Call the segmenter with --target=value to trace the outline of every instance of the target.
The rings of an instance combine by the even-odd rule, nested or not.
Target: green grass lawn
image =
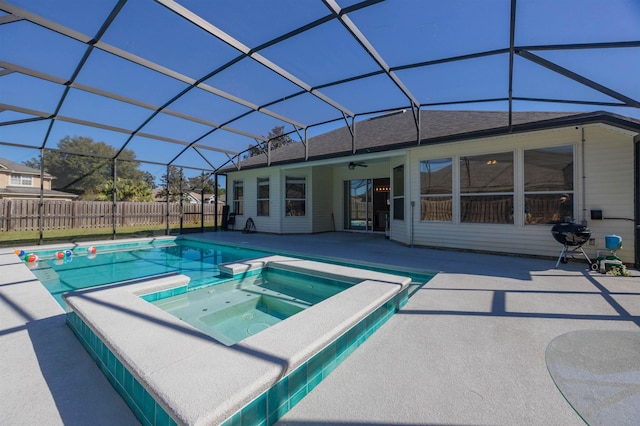
[[[43,244],[49,244],[113,239],[113,228],[100,228],[98,229],[78,229],[56,230],[45,230],[43,233]],[[0,247],[15,247],[31,245],[37,245],[39,242],[39,231],[12,231],[8,232],[0,232]],[[144,226],[129,226],[116,228],[116,238],[119,239],[141,237],[148,237],[161,235],[165,235],[166,225],[146,225]],[[183,229],[188,232],[200,231],[200,224],[194,224],[190,223],[183,225]],[[214,225],[212,221],[211,223],[205,223],[204,232],[209,232],[214,230]],[[179,234],[180,231],[179,226],[173,226],[169,229],[171,235]]]

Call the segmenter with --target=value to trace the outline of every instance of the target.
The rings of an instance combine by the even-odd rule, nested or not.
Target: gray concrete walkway
[[[280,421],[279,425],[382,425],[386,424],[443,425],[579,425],[584,423],[556,388],[545,363],[545,349],[556,337],[575,330],[628,330],[640,332],[640,278],[612,277],[590,272],[586,263],[571,262],[555,270],[555,259],[551,260],[477,254],[407,247],[379,237],[360,234],[321,234],[310,239],[306,236],[277,237],[218,232],[213,238],[284,250],[294,247],[296,251],[342,259],[355,259],[376,264],[390,264],[439,273],[430,282],[416,293],[405,307],[389,321]],[[637,424],[636,416],[628,418],[628,425]],[[636,383],[636,395],[640,394],[640,383]]]
[[[139,423],[122,399],[116,392],[65,323],[65,312],[28,269],[11,250],[0,249],[0,425],[134,425]]]
[[[280,421],[280,425],[391,424],[439,425],[574,425],[584,424],[556,387],[545,365],[545,350],[556,337],[578,330],[640,331],[640,276],[636,270],[632,278],[612,277],[590,272],[585,263],[571,262],[555,270],[555,260],[490,255],[406,247],[375,235],[336,233],[284,236],[219,232],[192,237],[274,250],[282,254],[303,253],[327,258],[399,266],[439,274],[415,293],[406,306],[360,347]],[[62,321],[62,310],[10,250],[0,250],[0,416],[4,425],[42,424],[135,424],[136,420]]]

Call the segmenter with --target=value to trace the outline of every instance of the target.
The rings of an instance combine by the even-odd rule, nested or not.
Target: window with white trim
[[[420,209],[420,219],[424,221],[452,221],[453,180],[452,169],[453,162],[451,158],[427,160],[420,162],[420,188],[421,192],[420,197],[421,204]]]
[[[546,224],[573,221],[575,216],[573,199],[574,195],[574,146],[564,146],[524,150],[524,218],[525,224]]]
[[[393,220],[404,220],[404,165],[400,165],[393,169],[393,183],[392,187],[393,209]]]
[[[237,215],[243,215],[243,197],[244,199],[243,192],[243,181],[239,180],[233,180],[233,212]]]
[[[269,216],[270,188],[270,181],[268,177],[266,178],[257,178],[257,216]]]
[[[285,179],[285,212],[286,216],[306,216],[306,177],[295,177],[287,176]]]
[[[514,224],[514,152],[499,153],[460,157],[459,163],[460,171],[460,221],[472,223],[491,223]]]
[[[32,175],[11,174],[10,179],[10,185],[17,186],[32,186],[33,184]]]

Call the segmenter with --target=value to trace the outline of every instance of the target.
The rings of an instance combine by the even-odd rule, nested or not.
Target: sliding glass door
[[[384,231],[386,226],[386,219],[389,209],[389,178],[383,178],[381,179],[357,179],[344,182],[344,204],[345,208],[344,217],[344,230],[370,231]]]
[[[345,182],[345,205],[346,209],[345,214],[345,229],[367,231],[371,230],[372,192],[372,179],[358,179]]]

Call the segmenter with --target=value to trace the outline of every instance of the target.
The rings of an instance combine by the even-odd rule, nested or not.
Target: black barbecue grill
[[[580,253],[582,254],[590,265],[592,263],[582,247],[590,238],[591,232],[587,226],[571,222],[565,222],[561,223],[557,223],[552,227],[551,232],[556,241],[563,245],[560,255],[556,264],[556,269],[560,263],[567,263],[567,254]]]

